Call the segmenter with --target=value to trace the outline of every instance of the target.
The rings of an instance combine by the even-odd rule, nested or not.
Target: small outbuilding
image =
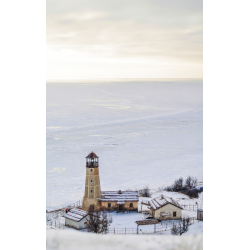
[[[155,219],[168,220],[177,220],[182,218],[182,211],[183,209],[181,205],[176,201],[172,198],[167,197],[163,195],[161,195],[149,201],[150,211],[152,215]]]
[[[197,212],[197,220],[202,221],[203,221],[203,209],[198,209]]]
[[[88,212],[77,208],[72,208],[67,214],[66,212],[64,216],[65,218],[65,226],[71,227],[78,230],[86,228],[87,224],[87,222],[86,217],[88,216]]]

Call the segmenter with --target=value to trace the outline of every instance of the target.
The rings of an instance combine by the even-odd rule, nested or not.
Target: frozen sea
[[[147,185],[151,188],[169,185],[178,177],[196,176],[201,181],[203,176],[203,79],[186,79],[182,80],[171,79],[111,80],[105,80],[93,80],[71,83],[47,83],[47,124],[46,133],[47,153],[46,180],[47,208],[51,208],[66,205],[81,199],[84,193],[85,177],[85,158],[92,150],[99,156],[101,188],[103,190],[125,190],[129,188],[140,188]]]

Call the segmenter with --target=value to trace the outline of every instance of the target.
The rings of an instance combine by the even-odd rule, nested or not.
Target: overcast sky
[[[63,79],[110,78],[203,78],[203,5],[202,0],[47,0],[47,79]]]

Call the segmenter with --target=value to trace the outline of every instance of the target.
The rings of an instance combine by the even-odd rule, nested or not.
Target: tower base
[[[94,211],[100,210],[100,208],[101,208],[99,199],[89,198],[83,198],[82,207],[83,210],[88,211],[89,211],[90,206],[93,205],[94,207],[93,206]]]

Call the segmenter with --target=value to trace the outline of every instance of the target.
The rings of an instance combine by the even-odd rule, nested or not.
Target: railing
[[[98,167],[98,162],[87,162],[86,165],[86,167],[94,167],[92,168]]]
[[[59,217],[64,215],[66,207],[68,209],[80,207],[82,207],[82,201],[80,200],[67,206],[56,210],[46,212],[46,221],[51,221],[58,218]]]

